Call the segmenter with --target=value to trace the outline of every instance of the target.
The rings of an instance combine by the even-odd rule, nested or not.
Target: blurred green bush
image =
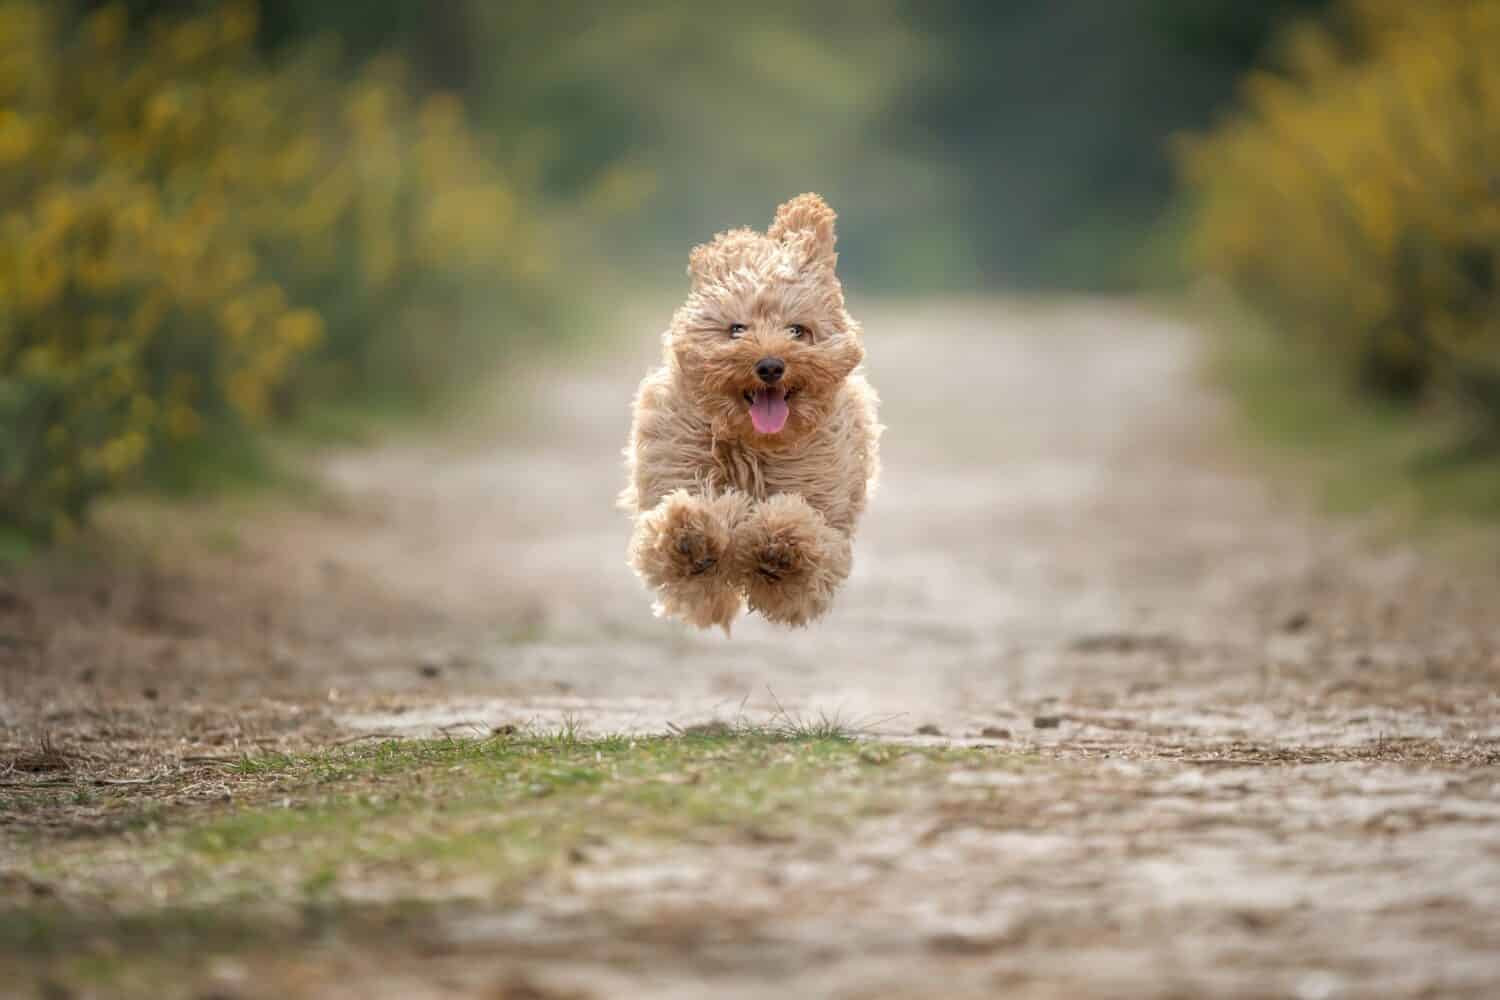
[[[1244,87],[1244,108],[1211,133],[1182,143],[1181,160],[1198,208],[1190,240],[1196,259],[1295,336],[1322,345],[1326,356],[1380,394],[1400,398],[1441,398],[1476,416],[1486,434],[1500,433],[1500,57],[1500,3],[1493,0],[1427,0],[1419,5],[1349,0],[1331,22],[1298,26],[1286,38],[1282,71],[1254,73]]]
[[[312,399],[395,386],[406,392],[435,389],[474,359],[460,310],[475,289],[517,311],[539,301],[555,262],[528,198],[483,156],[455,98],[413,98],[400,62],[377,59],[351,78],[334,73],[333,54],[311,47],[270,61],[256,49],[257,14],[252,3],[221,4],[197,15],[134,27],[122,5],[107,6],[78,21],[45,0],[3,0],[0,4],[0,522],[39,536],[70,531],[95,497],[136,477],[144,466],[208,434],[234,432],[294,413]]]

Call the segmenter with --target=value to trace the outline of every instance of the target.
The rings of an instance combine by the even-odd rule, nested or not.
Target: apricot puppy
[[[663,363],[643,380],[636,395],[631,440],[625,451],[630,479],[619,502],[636,520],[628,558],[638,575],[656,594],[656,612],[702,627],[728,627],[745,604],[773,622],[801,626],[825,614],[851,567],[851,536],[878,474],[877,396],[858,368],[864,358],[860,326],[848,315],[836,269],[834,213],[817,194],[804,194],[781,206],[766,234],[743,228],[722,233],[690,254],[691,291],[663,336]]]

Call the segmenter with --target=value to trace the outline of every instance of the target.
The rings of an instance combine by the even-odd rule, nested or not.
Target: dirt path
[[[484,419],[456,441],[390,446],[335,459],[326,470],[337,501],[320,512],[257,514],[229,539],[195,518],[133,529],[178,532],[194,562],[123,563],[105,587],[67,577],[13,581],[0,621],[9,623],[4,720],[17,746],[47,733],[95,747],[130,748],[137,766],[189,749],[301,744],[330,734],[463,732],[571,716],[593,731],[658,730],[717,717],[828,713],[893,739],[982,741],[1041,755],[1049,767],[962,778],[994,785],[983,809],[924,789],[921,809],[878,820],[854,840],[680,847],[669,854],[610,853],[540,885],[519,908],[453,931],[443,978],[388,970],[378,984],[396,996],[418,980],[432,993],[471,991],[485,956],[521,954],[529,977],[604,995],[1075,996],[1081,995],[1476,996],[1500,992],[1500,590],[1491,576],[1436,564],[1403,547],[1379,547],[1277,495],[1226,450],[1222,407],[1197,385],[1192,331],[1119,304],[1033,308],[979,303],[865,308],[871,375],[885,401],[884,481],[856,545],[856,570],[830,619],[802,633],[744,620],[731,640],[657,621],[622,559],[629,523],[612,509],[632,387],[655,351],[649,334],[614,356],[519,375],[501,394],[502,428]],[[377,984],[343,971],[344,988],[371,996]]]

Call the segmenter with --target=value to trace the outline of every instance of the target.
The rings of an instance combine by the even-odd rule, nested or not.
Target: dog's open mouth
[[[774,434],[783,430],[789,415],[789,401],[796,392],[779,386],[761,387],[753,392],[746,391],[743,395],[749,406],[749,412],[752,423],[756,431],[763,434]]]

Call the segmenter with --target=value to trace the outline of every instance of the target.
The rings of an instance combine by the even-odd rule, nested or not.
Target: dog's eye
[[[794,324],[787,327],[788,334],[794,339],[802,339],[808,336],[810,331],[804,326],[800,324]]]
[[[742,323],[734,323],[729,326],[728,332],[731,338],[737,338],[742,336],[747,330],[747,326]]]

